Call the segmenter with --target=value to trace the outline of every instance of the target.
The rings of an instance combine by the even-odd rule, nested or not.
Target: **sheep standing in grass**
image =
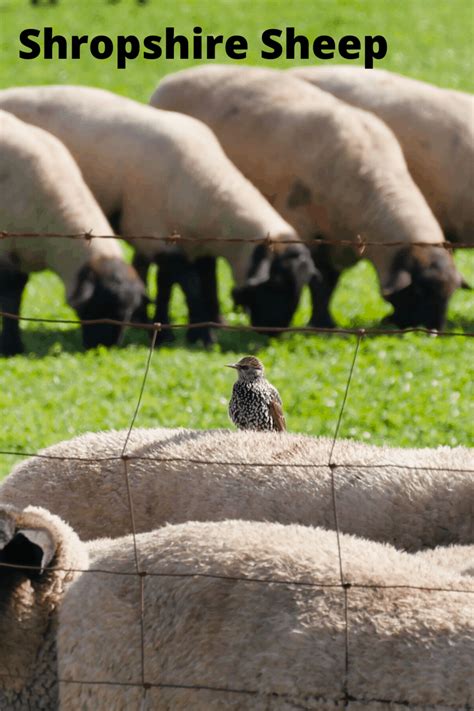
[[[400,141],[409,169],[442,227],[449,241],[474,243],[474,97],[468,94],[438,87],[384,70],[367,70],[357,67],[333,66],[328,67],[301,67],[291,70],[292,74],[311,83],[358,108],[373,112],[387,123]]]
[[[474,700],[471,667],[473,622],[470,602],[474,588],[470,579],[455,576],[387,546],[349,536],[340,536],[343,576],[350,588],[342,590],[336,533],[318,528],[238,521],[215,523],[191,522],[132,537],[82,544],[74,532],[58,518],[36,507],[22,511],[2,506],[0,510],[0,564],[40,567],[40,571],[3,567],[0,581],[1,668],[13,675],[0,675],[0,706],[15,711],[57,707],[58,687],[60,711],[89,708],[123,710],[142,707],[144,682],[149,685],[147,703],[152,709],[297,709],[380,709],[379,699],[419,709],[445,707],[464,709]],[[136,577],[136,552],[143,578]]]
[[[155,320],[167,324],[170,283],[178,280],[186,294],[191,322],[219,320],[217,296],[211,293],[213,266],[206,262],[210,284],[193,269],[191,262],[197,258],[223,256],[229,261],[237,287],[247,287],[259,300],[251,319],[258,325],[287,326],[297,306],[301,290],[315,272],[309,252],[302,244],[287,244],[297,239],[296,233],[227,158],[214,135],[204,124],[192,118],[168,112],[159,112],[126,98],[99,89],[69,86],[48,86],[11,89],[0,92],[0,105],[21,118],[52,132],[66,144],[78,163],[87,182],[106,215],[116,223],[121,235],[133,244],[144,262],[158,260],[165,284],[163,295],[159,289]],[[273,254],[263,245],[256,245],[254,240],[265,240],[270,235],[277,243]],[[180,249],[163,241],[174,232],[188,240],[180,242]],[[192,329],[189,337],[209,340],[208,331]],[[155,236],[162,240],[135,240],[130,237],[139,235]],[[200,242],[199,238],[222,238],[227,241]]]
[[[239,518],[335,528],[331,470],[328,465],[332,443],[331,439],[284,433],[181,430],[165,429],[135,429],[126,448],[128,473],[137,532],[147,531],[167,523],[180,523],[189,520],[219,520]],[[474,491],[474,456],[468,448],[401,449],[371,446],[342,439],[337,444],[331,461],[337,465],[333,472],[339,526],[341,531],[385,542],[410,551],[454,543],[473,544],[474,539],[472,524],[472,503]],[[22,508],[31,504],[47,507],[68,522],[83,539],[124,535],[132,531],[124,464],[120,458],[127,431],[86,434],[42,450],[39,455],[18,464],[0,486],[0,501]]]
[[[69,152],[55,137],[40,129],[26,124],[5,111],[0,111],[0,231],[38,233],[44,232],[72,234],[87,232],[110,235],[111,227],[83,180],[79,170]],[[122,321],[129,320],[145,299],[144,286],[133,268],[126,264],[118,242],[114,239],[64,240],[39,236],[29,237],[8,237],[0,240],[0,310],[18,317],[22,294],[30,272],[46,269],[51,269],[59,275],[65,285],[67,301],[81,319],[109,318]],[[118,342],[122,330],[119,325],[83,325],[82,331],[85,348],[102,344],[111,345]],[[4,317],[0,346],[2,355],[13,355],[23,351],[18,320]]]
[[[462,281],[451,257],[443,247],[414,246],[418,243],[443,243],[444,237],[439,225],[409,173],[398,141],[388,127],[373,114],[355,108],[287,73],[258,68],[205,65],[168,75],[159,85],[150,102],[157,108],[181,111],[204,121],[213,129],[229,156],[248,178],[267,196],[271,196],[272,204],[303,238],[323,237],[328,240],[346,240],[384,243],[367,247],[364,254],[376,266],[383,296],[394,306],[393,320],[399,327],[422,326],[434,329],[442,328],[449,298]],[[319,273],[312,278],[313,313],[311,325],[332,326],[328,305],[341,271],[362,256],[357,248],[340,245],[318,245],[312,250]],[[254,297],[244,289],[236,294],[243,304],[251,304]],[[383,246],[389,242],[403,243],[396,247]]]

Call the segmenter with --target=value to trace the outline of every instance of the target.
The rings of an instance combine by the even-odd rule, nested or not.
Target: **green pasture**
[[[125,0],[112,4],[102,0],[58,0],[57,7],[31,7],[26,0],[0,0],[0,85],[70,83],[97,85],[146,102],[160,76],[193,63],[182,60],[132,60],[125,71],[116,69],[114,59],[99,61],[85,53],[80,60],[19,60],[19,34],[24,28],[50,26],[59,34],[159,35],[167,25],[190,36],[195,25],[203,27],[204,33],[243,34],[249,41],[248,63],[265,63],[259,58],[261,32],[266,28],[292,26],[305,36],[383,34],[388,40],[388,56],[378,65],[463,91],[473,91],[473,4],[468,0],[341,0],[284,2],[280,0],[207,0],[167,3],[151,0],[144,6]],[[335,428],[356,343],[354,336],[294,334],[272,340],[243,332],[222,331],[210,351],[186,345],[182,331],[174,344],[155,351],[136,426],[230,427],[226,406],[235,374],[223,365],[246,353],[258,353],[284,400],[289,430],[331,436]],[[128,427],[135,407],[148,354],[149,338],[143,331],[127,332],[124,347],[83,353],[78,329],[72,325],[22,324],[28,355],[0,360],[0,450],[28,452],[89,430]],[[362,340],[339,434],[379,444],[414,446],[471,444],[473,431],[473,386],[474,340],[411,334],[401,336],[367,337]],[[375,328],[390,309],[378,294],[375,272],[364,261],[345,274],[334,298],[333,313],[340,326]],[[24,316],[54,318],[75,318],[65,304],[62,284],[52,273],[35,274],[28,285],[23,306]],[[458,291],[451,301],[447,329],[472,334],[474,321],[472,292]],[[247,324],[245,314],[235,311],[230,297],[231,279],[226,263],[220,264],[220,287],[223,310],[229,325]],[[470,283],[474,284],[474,255],[464,252],[456,255],[457,264]],[[187,315],[180,292],[173,296],[173,318],[183,324]],[[304,325],[310,314],[309,294],[305,294],[294,323]],[[6,474],[19,457],[0,455],[0,476]],[[266,65],[282,67],[291,63],[277,60]]]

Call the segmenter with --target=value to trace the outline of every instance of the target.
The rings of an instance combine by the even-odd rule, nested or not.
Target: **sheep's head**
[[[315,271],[314,265],[309,251],[303,245],[295,244],[274,256],[265,245],[260,245],[255,249],[252,263],[246,283],[242,287],[238,287],[233,290],[233,297],[236,304],[244,306],[249,312],[252,325],[259,326],[285,327],[289,325],[298,305],[303,286],[308,283]]]
[[[413,246],[398,251],[392,263],[389,275],[382,285],[382,293],[385,299],[393,305],[394,311],[390,318],[399,328],[422,326],[430,329],[441,330],[444,326],[448,302],[451,296],[457,288],[469,288],[455,266],[451,255],[444,248]]]
[[[46,640],[50,638],[55,624],[55,612],[61,601],[65,587],[77,574],[66,569],[87,566],[87,557],[79,540],[72,530],[58,518],[39,508],[29,507],[23,511],[1,504],[0,512],[0,708],[9,695],[23,693],[34,684],[39,671],[36,667]]]
[[[117,257],[111,258],[100,257],[93,259],[83,266],[79,272],[75,290],[69,299],[69,303],[76,311],[81,320],[108,319],[120,321],[128,321],[134,319],[136,314],[143,314],[148,301],[145,292],[145,287],[134,268],[130,266]],[[121,338],[123,327],[110,324],[98,324],[94,325],[84,325],[82,329],[83,343],[85,348],[92,348],[102,344],[108,346],[117,344]]]

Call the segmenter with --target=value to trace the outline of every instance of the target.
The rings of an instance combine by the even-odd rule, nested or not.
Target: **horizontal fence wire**
[[[91,231],[75,233],[39,232],[13,232],[0,230],[0,240],[41,237],[46,238],[58,238],[91,242],[94,239],[122,239],[126,241],[150,241],[163,242],[169,244],[176,244],[181,242],[202,243],[218,243],[229,244],[238,243],[267,244],[270,248],[280,245],[304,244],[311,246],[323,245],[336,246],[351,246],[362,253],[369,246],[392,247],[419,247],[423,248],[438,247],[450,251],[454,249],[474,249],[474,243],[466,242],[434,242],[420,241],[408,242],[401,240],[391,241],[367,240],[360,236],[355,239],[330,239],[319,237],[305,239],[297,237],[293,239],[285,238],[280,239],[269,236],[252,238],[240,237],[226,238],[222,237],[202,236],[198,237],[182,235],[176,232],[163,236],[145,234],[141,235],[115,234],[95,235]]]
[[[105,318],[95,319],[58,319],[34,317],[27,317],[0,310],[0,317],[24,322],[72,325],[76,326],[89,325],[112,325],[153,331],[209,328],[227,331],[239,331],[260,333],[264,332],[275,333],[308,333],[333,335],[378,336],[382,335],[395,336],[411,333],[418,333],[436,337],[462,337],[467,338],[474,337],[474,332],[450,331],[441,331],[431,330],[424,327],[411,327],[403,329],[328,328],[305,326],[284,327],[266,326],[232,325],[209,321],[185,324],[153,323],[143,323]]]
[[[129,570],[117,571],[105,568],[84,568],[53,566],[48,566],[48,572],[68,572],[80,574],[101,575],[120,577],[139,577],[173,579],[204,579],[267,585],[300,587],[314,589],[335,589],[386,590],[411,590],[430,593],[452,593],[470,595],[474,595],[474,589],[468,589],[452,587],[428,586],[409,584],[387,583],[362,583],[355,580],[345,580],[342,584],[339,579],[332,582],[320,582],[290,579],[266,578],[221,574],[195,571],[184,572],[160,572],[144,570]],[[39,565],[23,565],[4,562],[0,562],[0,569],[22,570],[37,573],[43,571]]]
[[[474,469],[455,469],[424,467],[386,462],[371,464],[338,462],[333,459],[359,349],[362,339],[374,335],[402,335],[409,333],[434,334],[427,328],[389,329],[332,329],[313,327],[270,327],[236,326],[211,322],[188,324],[136,323],[104,319],[79,320],[31,318],[0,311],[0,316],[21,321],[80,325],[109,324],[149,330],[152,336],[137,401],[120,455],[103,457],[88,457],[64,456],[6,450],[0,450],[0,455],[28,456],[76,462],[123,461],[123,472],[129,510],[134,559],[134,570],[121,572],[99,568],[82,569],[54,567],[48,568],[51,572],[56,571],[117,576],[131,576],[139,578],[139,593],[137,600],[139,615],[140,649],[140,682],[123,682],[112,680],[58,679],[59,684],[75,684],[142,688],[144,704],[148,691],[153,688],[265,696],[270,697],[293,698],[291,694],[199,684],[158,682],[146,678],[145,621],[145,582],[147,578],[168,578],[215,579],[246,584],[295,586],[310,588],[342,589],[344,599],[344,665],[343,696],[325,700],[314,695],[322,701],[343,703],[345,707],[351,702],[364,704],[375,703],[388,706],[395,704],[408,707],[420,705],[403,699],[365,699],[352,696],[349,687],[350,655],[350,631],[349,598],[351,589],[384,590],[413,590],[430,593],[474,594],[473,589],[385,583],[369,584],[349,579],[344,570],[342,537],[339,523],[335,474],[341,469],[379,469],[387,467],[416,470],[464,472],[474,473]],[[219,460],[135,455],[127,451],[146,385],[157,335],[163,329],[191,329],[204,327],[237,331],[250,331],[318,333],[356,336],[356,342],[334,434],[330,443],[327,463],[303,463],[223,461]],[[163,462],[185,462],[189,464],[251,467],[328,468],[331,476],[331,492],[336,536],[339,579],[331,583],[289,579],[252,577],[201,572],[153,572],[141,568],[133,499],[130,483],[129,463],[135,460]],[[62,235],[53,233],[12,233],[1,231],[0,239],[43,236],[74,239],[91,240],[97,236],[88,233]],[[264,242],[271,247],[278,243],[335,244],[332,240],[319,239],[309,240],[273,240],[268,237],[264,240],[224,240],[207,237],[197,240],[204,242],[223,241],[234,242],[239,241]],[[368,242],[358,239],[338,241],[340,245],[357,247],[361,252],[369,245],[386,246],[407,246],[402,242]],[[126,239],[150,239],[173,243],[195,239],[174,234],[164,238],[146,235]],[[420,247],[460,248],[471,249],[474,245],[445,243],[415,243]],[[435,335],[468,338],[474,334],[454,331],[443,331]],[[38,566],[28,566],[0,563],[0,568],[12,568],[38,571]],[[100,235],[99,238],[116,238],[116,235]],[[0,677],[12,677],[7,673],[1,672]],[[454,708],[437,704],[437,708]]]
[[[189,457],[136,455],[134,454],[87,457],[48,454],[44,452],[35,452],[12,450],[0,450],[0,455],[26,457],[32,457],[49,460],[69,461],[83,463],[110,462],[125,459],[130,462],[137,461],[147,461],[161,463],[181,463],[206,466],[215,465],[248,468],[255,468],[324,469],[359,469],[376,470],[386,468],[392,468],[413,471],[419,471],[461,473],[474,473],[474,468],[451,468],[403,464],[386,461],[374,464],[351,462],[341,462],[321,463],[293,462],[289,463],[264,461],[259,462],[239,460],[200,459]]]
[[[295,694],[272,691],[263,691],[256,689],[236,688],[204,684],[181,684],[169,682],[146,682],[144,690],[155,689],[193,691],[202,691],[267,697],[269,699],[285,699],[291,702],[295,699]],[[363,704],[376,704],[392,706],[397,705],[419,709],[422,705],[402,700],[392,700],[388,699],[346,696],[328,698],[314,694],[308,694],[307,698],[312,702],[331,704],[342,702],[349,702]],[[57,678],[58,684],[67,684],[75,685],[135,688],[142,685],[135,682],[102,680]],[[431,709],[438,711],[459,711],[460,706],[453,706],[438,704],[436,706],[423,704],[423,709],[427,711]],[[0,672],[0,678],[27,680],[27,678],[6,672]],[[471,707],[467,705],[462,707],[469,711]]]

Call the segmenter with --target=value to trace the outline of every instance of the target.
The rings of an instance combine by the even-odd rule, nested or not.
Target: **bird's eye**
[[[247,370],[249,366],[243,365],[241,367],[242,370]]]

